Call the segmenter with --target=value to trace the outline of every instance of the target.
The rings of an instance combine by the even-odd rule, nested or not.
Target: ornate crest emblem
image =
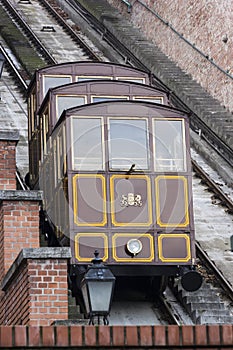
[[[136,194],[136,195],[132,193],[128,193],[127,195],[123,195],[121,196],[121,200],[120,205],[123,207],[133,206],[137,207],[138,206],[142,206],[142,199],[140,194]]]

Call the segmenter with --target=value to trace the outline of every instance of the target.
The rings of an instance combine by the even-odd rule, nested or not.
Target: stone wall
[[[233,20],[232,1],[216,0],[209,1],[203,0],[198,1],[190,0],[181,0],[177,1],[165,0],[142,0],[144,1],[132,0],[128,2],[132,4],[131,12],[127,13],[127,6],[120,0],[106,0],[121,11],[135,26],[140,28],[147,38],[153,42],[171,59],[179,65],[182,69],[188,73],[206,89],[211,95],[217,99],[230,110],[233,111],[233,82],[232,78],[233,72],[233,52],[232,48],[233,40],[233,29],[232,22]],[[186,39],[205,55],[202,55],[183,39]],[[215,67],[212,63],[213,62],[222,69],[229,72],[228,75]],[[178,33],[176,33],[171,29],[175,29]],[[145,4],[149,9],[142,5]],[[164,21],[160,20],[159,15]]]

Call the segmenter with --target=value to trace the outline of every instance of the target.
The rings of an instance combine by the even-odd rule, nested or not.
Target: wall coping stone
[[[20,138],[19,133],[17,130],[10,131],[6,130],[1,130],[0,133],[0,140],[7,141],[14,141],[18,142]]]
[[[128,326],[120,325],[106,326],[102,325],[96,326],[91,325],[81,326],[23,326],[19,325],[15,326],[0,326],[0,348],[7,349],[33,349],[37,350],[42,349],[56,349],[60,350],[69,349],[88,349],[86,350],[103,349],[110,350],[114,349],[118,350],[122,349],[135,350],[155,349],[160,350],[203,349],[211,349],[220,350],[225,349],[232,350],[233,336],[233,325],[217,325],[162,325]],[[212,337],[208,336],[212,333]]]
[[[7,200],[16,200],[21,201],[19,200],[28,201],[42,201],[43,197],[43,191],[31,190],[25,190],[27,191],[19,190],[0,190],[0,201]]]
[[[42,247],[40,248],[28,248],[22,249],[4,277],[1,284],[1,288],[4,292],[5,291],[17,272],[22,263],[23,263],[28,259],[70,259],[71,257],[71,249],[68,247]]]

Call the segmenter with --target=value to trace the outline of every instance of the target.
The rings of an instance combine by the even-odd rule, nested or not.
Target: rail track
[[[27,93],[26,92],[28,86],[26,81],[24,77],[25,77],[25,71],[24,69],[20,69],[16,67],[10,56],[1,44],[0,45],[0,51],[4,58],[5,59],[5,63],[13,76],[14,76],[20,87],[23,93]]]
[[[175,325],[188,324],[193,324],[193,323],[190,317],[183,307],[176,298],[168,286],[166,295],[158,296],[157,300],[153,302],[147,301],[127,301],[123,301],[113,302],[110,318],[109,317],[110,324],[117,324],[121,325],[124,324],[135,325],[142,324],[146,325],[155,324],[167,324],[165,325],[171,324]]]
[[[76,32],[58,12],[59,9],[55,10],[56,9],[52,6],[51,6],[49,2],[45,0],[40,0],[43,5],[48,11],[64,29],[71,37],[74,41],[76,45],[80,46],[91,60],[95,60],[99,61],[100,57],[88,46],[86,44],[79,34],[78,36],[77,31],[80,29],[76,27]],[[53,2],[54,7],[57,4]],[[64,12],[63,15],[64,17]]]
[[[226,205],[229,213],[233,213],[233,206],[231,201],[211,179],[202,171],[194,161],[193,166],[195,172],[203,179],[202,181],[206,183],[211,191],[214,191],[214,195],[219,198],[220,198],[222,205]],[[218,270],[213,264],[205,253],[201,249],[197,243],[197,253],[199,258],[203,263],[210,271],[214,268],[215,272],[211,272],[218,275],[217,279],[221,285],[227,295],[233,300],[233,291],[231,285],[221,277],[219,277],[221,274]],[[22,85],[22,89],[27,89],[27,84],[25,81],[25,77],[29,77],[25,74],[29,72],[25,71],[27,72],[20,73],[17,79],[20,83]],[[7,58],[7,54],[2,47],[1,50],[6,58],[8,63],[12,68],[17,76],[19,70],[14,68],[14,64],[11,60]],[[154,82],[156,86],[164,87],[164,85],[158,80],[156,78]],[[95,53],[92,57],[93,52],[90,49],[90,59],[99,59]],[[126,62],[127,61],[134,65],[138,67],[136,62],[132,62],[133,58],[127,58]],[[40,58],[43,50],[39,48],[37,51]],[[70,34],[73,41],[74,30],[72,29]],[[40,45],[44,46],[44,45],[40,40],[37,42],[39,46]],[[124,57],[126,53],[121,53],[122,57]],[[51,55],[54,64],[56,61]],[[111,45],[116,46],[116,41]],[[61,17],[59,14],[59,22],[61,21]],[[47,1],[43,0],[43,6],[46,1],[47,4]],[[65,32],[69,30],[66,26]],[[52,11],[49,4],[49,11]],[[86,46],[85,41],[83,46]],[[89,48],[88,49],[84,52],[88,52]],[[177,105],[180,102],[177,100]],[[45,48],[45,53],[47,50],[45,46]],[[35,50],[33,47],[32,49],[34,52]],[[46,58],[42,61],[45,62]],[[2,3],[2,0],[0,0],[0,3]],[[177,322],[174,319],[173,322]],[[145,68],[141,66],[140,68]],[[90,21],[90,18],[87,19]],[[4,0],[4,4],[6,1]],[[79,41],[79,45],[81,45]],[[103,34],[106,35],[106,33]],[[118,49],[119,52],[119,46]],[[178,106],[181,107],[181,105]]]
[[[24,19],[20,13],[13,5],[10,1],[6,0],[0,0],[1,8],[1,15],[3,16],[6,29],[2,31],[2,35],[17,58],[22,65],[25,71],[25,75],[27,75],[29,80],[31,78],[35,70],[35,68],[39,68],[46,64],[54,64],[55,61],[49,52],[39,39],[34,33]],[[14,34],[14,38],[12,38],[12,31]]]

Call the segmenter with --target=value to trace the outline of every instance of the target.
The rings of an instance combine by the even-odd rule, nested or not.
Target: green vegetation
[[[0,16],[1,20],[0,29],[0,34],[6,42],[10,48],[12,52],[16,57],[31,79],[35,69],[43,67],[47,64],[45,62],[42,58],[36,51],[34,47],[32,46],[27,38],[13,22],[11,18],[7,15],[2,7],[0,7]]]

